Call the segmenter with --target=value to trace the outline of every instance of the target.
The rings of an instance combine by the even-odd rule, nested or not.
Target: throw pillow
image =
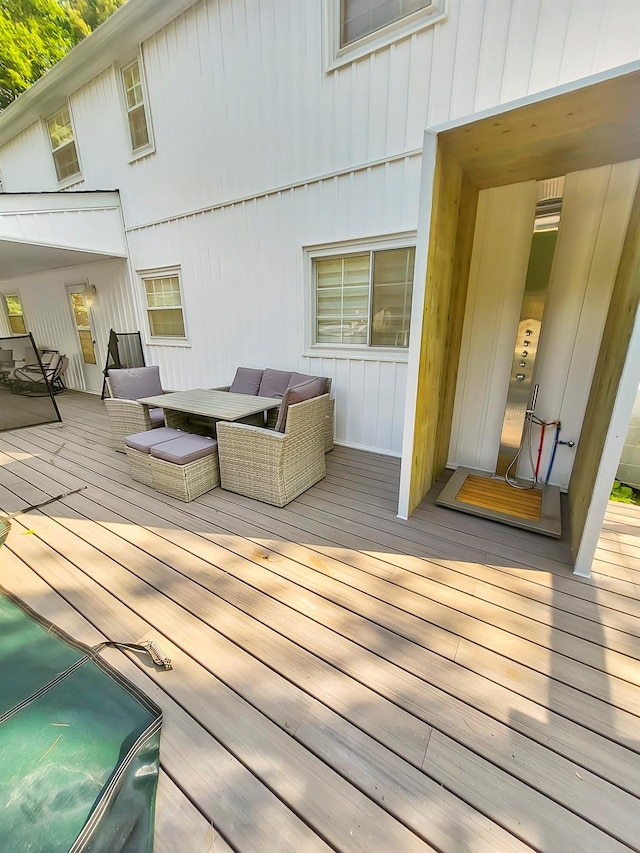
[[[286,390],[281,403],[277,421],[274,430],[285,433],[288,410],[289,406],[321,395],[324,393],[326,386],[326,378],[316,378],[292,387]]]

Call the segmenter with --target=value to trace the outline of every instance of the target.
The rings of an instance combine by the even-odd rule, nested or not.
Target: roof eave
[[[111,65],[131,58],[140,44],[199,0],[163,0],[162,4],[154,0],[129,0],[125,4],[59,62],[0,113],[0,146],[15,137],[34,122],[49,115],[65,102],[72,93]]]

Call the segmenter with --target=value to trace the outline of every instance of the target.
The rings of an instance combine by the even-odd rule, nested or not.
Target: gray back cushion
[[[299,385],[315,379],[320,379],[324,380],[325,384],[324,390],[320,392],[322,394],[327,392],[326,385],[328,383],[328,379],[325,377],[320,377],[309,375],[293,372],[291,375],[289,383],[289,387],[291,387]]]
[[[311,379],[308,381],[289,388],[285,391],[279,411],[278,418],[274,430],[285,433],[288,410],[289,406],[321,395],[325,393],[326,385],[326,379],[322,377]]]
[[[109,382],[113,396],[120,399],[137,400],[144,397],[155,396],[163,393],[160,379],[158,366],[119,369],[112,369],[108,371]]]
[[[235,393],[254,395],[258,395],[260,385],[263,375],[263,370],[259,369],[239,367],[237,370],[229,391]]]
[[[259,396],[274,397],[282,397],[289,385],[291,376],[291,372],[272,369],[265,369],[262,378],[258,394]]]

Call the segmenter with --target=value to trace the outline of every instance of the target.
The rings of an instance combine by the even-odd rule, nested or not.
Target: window
[[[145,97],[141,74],[140,63],[136,60],[122,70],[122,74],[131,146],[134,153],[149,146],[151,142],[145,104]]]
[[[415,246],[354,252],[350,254],[314,258],[315,304],[315,344],[324,344],[381,347],[408,347],[415,254]]]
[[[432,5],[431,0],[341,0],[341,36],[340,43],[341,47],[380,29],[385,26],[409,15]]]
[[[27,332],[23,311],[19,296],[16,294],[9,294],[3,296],[6,308],[10,329],[12,334],[19,335],[26,334]]]
[[[81,172],[74,139],[74,135],[68,108],[66,107],[47,120],[47,125],[58,181],[61,182]]]
[[[183,341],[186,337],[180,283],[178,272],[172,270],[161,273],[145,274],[143,280],[149,329],[151,339],[162,338],[175,339]]]
[[[325,27],[327,36],[325,61],[326,69],[331,70],[352,61],[435,24],[445,18],[445,8],[447,0],[324,0]]]

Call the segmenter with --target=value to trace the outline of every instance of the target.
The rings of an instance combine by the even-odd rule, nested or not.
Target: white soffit
[[[111,258],[120,256],[87,252],[33,243],[15,242],[0,237],[0,279],[7,279],[52,269],[82,265],[107,260]]]
[[[127,258],[118,192],[83,192],[79,193],[25,193],[0,195],[0,280],[51,269],[78,265],[115,258]]]

